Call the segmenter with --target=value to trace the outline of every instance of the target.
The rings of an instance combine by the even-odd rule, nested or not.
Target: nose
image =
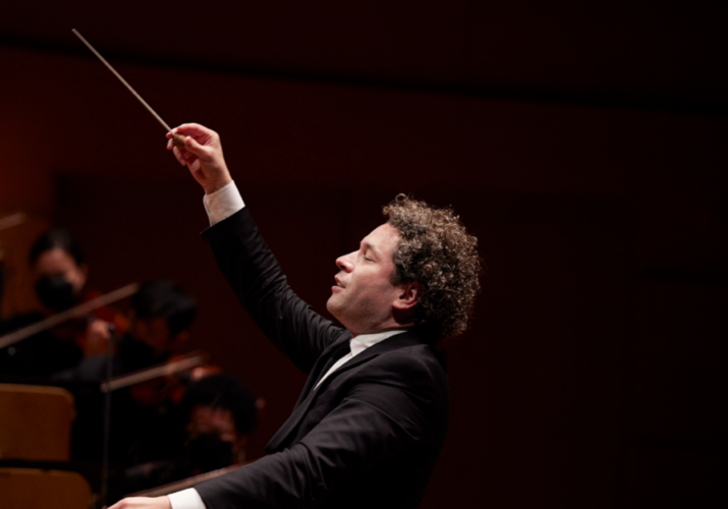
[[[337,267],[341,270],[345,272],[351,272],[353,269],[353,265],[351,261],[351,257],[353,253],[349,253],[349,254],[341,256],[342,257],[337,258],[336,263]]]

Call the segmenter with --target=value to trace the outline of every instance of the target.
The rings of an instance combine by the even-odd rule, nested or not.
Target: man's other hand
[[[224,187],[232,181],[223,156],[219,135],[214,131],[198,124],[191,123],[181,125],[167,134],[168,141],[167,149],[172,151],[180,164],[187,166],[195,180],[202,186],[206,194],[210,194]],[[186,144],[182,148],[174,146],[172,139],[174,134],[184,135]]]
[[[139,497],[125,498],[109,508],[110,509],[171,509],[171,504],[167,496],[160,497],[149,498],[145,497]]]

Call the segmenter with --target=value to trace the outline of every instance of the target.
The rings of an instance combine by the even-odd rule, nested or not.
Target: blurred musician
[[[248,387],[234,375],[227,373],[216,373],[202,378],[190,384],[184,395],[179,412],[181,418],[177,430],[167,429],[168,433],[182,431],[183,437],[178,454],[165,460],[151,461],[127,469],[124,475],[125,492],[131,493],[169,483],[245,461],[248,439],[257,424],[256,398]]]
[[[108,327],[111,322],[119,329],[124,329],[126,321],[122,315],[109,308],[99,308],[90,316],[70,321],[0,350],[0,377],[6,379],[20,379],[41,380],[57,371],[74,367],[86,356],[104,352],[107,347]],[[29,254],[29,262],[35,282],[35,292],[43,309],[39,311],[15,315],[0,322],[0,335],[28,326],[52,315],[99,296],[98,292],[89,291],[86,287],[89,269],[78,243],[66,230],[52,229],[41,235],[34,243]]]
[[[167,280],[152,280],[143,283],[131,300],[128,331],[119,341],[117,350],[112,359],[112,375],[119,376],[166,362],[185,345],[190,336],[190,329],[196,314],[196,303],[193,297],[179,285]],[[179,388],[167,378],[157,378],[114,392],[112,407],[111,448],[110,452],[113,462],[129,465],[155,460],[172,458],[178,449],[178,436],[174,434],[178,401],[172,400],[173,390]],[[78,415],[73,427],[72,456],[75,460],[101,460],[103,396],[100,392],[75,392]],[[76,383],[78,388],[83,390],[89,383],[100,383],[107,378],[108,355],[99,354],[86,357],[76,367],[54,374],[54,382],[69,385]]]
[[[129,315],[128,332],[119,341],[117,352],[113,358],[113,375],[117,376],[165,362],[185,345],[190,335],[189,331],[196,314],[196,303],[193,297],[179,285],[167,280],[152,280],[143,283],[131,300],[132,309]],[[54,379],[58,381],[103,381],[107,375],[107,356],[102,353],[86,357],[74,368],[55,374]]]

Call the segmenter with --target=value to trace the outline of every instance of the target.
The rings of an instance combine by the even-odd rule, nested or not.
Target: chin
[[[331,315],[343,325],[346,327],[343,319],[342,321],[343,315],[342,317],[341,309],[334,300],[332,295],[327,302],[327,309]]]
[[[337,309],[335,304],[333,301],[333,294],[328,300],[326,306],[327,310],[335,317],[337,317]]]

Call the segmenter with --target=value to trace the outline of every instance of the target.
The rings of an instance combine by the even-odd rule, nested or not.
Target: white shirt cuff
[[[182,491],[173,493],[168,495],[169,500],[171,504],[172,509],[207,509],[199,494],[193,487]]]
[[[243,200],[234,182],[230,182],[229,184],[213,193],[204,196],[203,201],[211,226],[229,217],[245,207]]]

